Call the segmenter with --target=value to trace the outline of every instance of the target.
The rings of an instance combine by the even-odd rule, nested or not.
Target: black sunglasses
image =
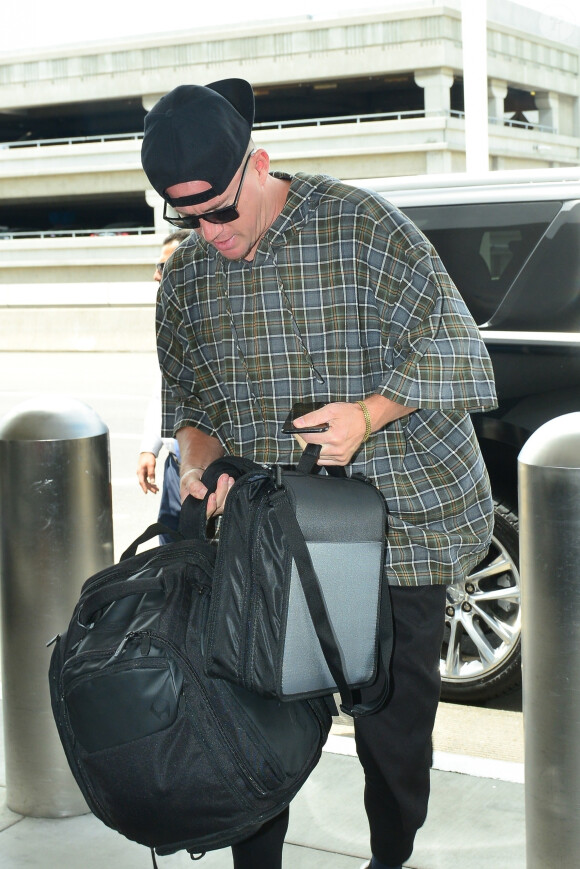
[[[199,229],[201,220],[216,224],[223,224],[231,222],[239,218],[239,213],[237,207],[249,160],[253,153],[253,150],[247,157],[244,165],[239,185],[233,203],[228,206],[198,215],[168,216],[167,212],[168,204],[165,200],[163,217],[167,222],[176,227],[188,229]]]

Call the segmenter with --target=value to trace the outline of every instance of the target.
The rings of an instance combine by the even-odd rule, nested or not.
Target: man
[[[141,487],[145,495],[149,492],[156,494],[160,491],[155,479],[156,461],[162,446],[166,448],[168,454],[165,460],[161,499],[158,516],[158,521],[177,531],[181,506],[179,476],[179,447],[176,439],[172,437],[161,438],[161,374],[154,386],[153,393],[145,415],[143,434],[136,473]],[[157,283],[161,281],[165,264],[178,245],[191,235],[188,230],[178,230],[168,235],[163,242],[158,262],[155,267],[153,278]],[[159,542],[163,544],[173,541],[169,534],[160,534]]]
[[[303,441],[321,444],[320,466],[345,465],[348,473],[363,472],[385,496],[388,513],[385,577],[390,586],[395,631],[390,697],[381,712],[355,721],[356,746],[365,774],[365,804],[371,831],[372,869],[400,867],[412,852],[415,834],[426,818],[431,758],[431,735],[440,691],[439,660],[444,623],[445,586],[462,578],[486,553],[492,529],[492,505],[488,478],[468,413],[496,406],[491,363],[474,322],[432,246],[402,213],[369,191],[354,188],[324,175],[269,173],[269,155],[251,141],[255,102],[249,82],[232,78],[203,87],[182,85],[161,99],[146,117],[142,161],[149,180],[165,201],[166,220],[196,231],[175,253],[159,294],[157,318],[158,351],[164,378],[177,402],[175,429],[181,452],[181,496],[204,497],[203,468],[223,453],[244,455],[259,462],[289,464],[297,462],[301,450],[295,439],[281,433],[282,424],[295,401],[322,401],[324,406],[297,419],[298,428],[329,422],[326,433],[303,433]],[[287,812],[233,851],[235,869],[280,868]],[[233,481],[223,474],[208,503],[208,514],[220,513]]]

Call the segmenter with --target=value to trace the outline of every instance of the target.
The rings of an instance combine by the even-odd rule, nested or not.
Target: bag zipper
[[[116,569],[107,573],[105,576],[95,577],[95,581],[86,587],[81,593],[79,603],[100,587],[107,584],[116,579],[131,575],[135,573],[140,573],[150,567],[167,562],[175,561],[175,552],[165,553],[161,552],[156,552],[149,561],[145,561],[143,565],[137,569],[130,567],[130,560],[118,564]],[[203,553],[195,552],[185,552],[182,557],[182,562],[190,564],[194,566],[203,566],[207,573],[211,575],[213,571],[213,566]]]
[[[86,790],[105,823],[109,826],[115,829],[115,823],[96,795],[91,783],[85,772],[84,763],[78,762],[74,752],[74,747],[76,740],[70,721],[65,698],[62,674],[58,681],[60,700],[60,705],[65,726],[65,731],[67,735],[67,741],[69,744],[69,751],[65,752],[72,762],[84,784]]]
[[[178,646],[166,638],[154,632],[147,630],[128,632],[116,653],[121,653],[127,642],[145,636],[149,637],[153,641],[167,648],[180,663],[182,667],[189,675],[205,701],[205,705],[213,720],[216,728],[242,774],[249,782],[255,792],[260,796],[266,796],[268,792],[256,780],[244,759],[229,738],[221,722],[212,707],[209,697],[203,684],[188,659]]]
[[[252,690],[251,666],[247,662],[248,650],[251,646],[251,637],[253,630],[253,621],[252,592],[254,588],[254,545],[250,553],[250,575],[248,580],[245,584],[241,612],[246,622],[246,628],[243,634],[243,648],[238,657],[238,664],[236,668],[236,674],[240,684],[248,690]],[[213,586],[212,595],[214,602],[210,615],[208,626],[208,648],[212,649],[215,645],[216,615],[215,603],[219,598],[223,590],[217,580]],[[268,465],[263,465],[245,474],[235,482],[233,489],[240,488],[240,484],[248,482],[253,483],[257,478],[266,481],[272,479],[272,469]],[[222,544],[218,549],[214,575],[216,579],[222,574],[225,552],[225,548]],[[256,514],[264,508],[265,498],[262,494],[257,505],[252,504],[252,513],[249,522],[252,532],[256,526]],[[223,517],[221,533],[221,539],[225,541],[229,528],[231,512],[227,510]],[[242,664],[246,659],[246,667]]]
[[[240,674],[243,686],[249,690],[253,690],[254,685],[253,670],[253,644],[256,626],[256,578],[255,565],[257,561],[257,550],[259,546],[259,541],[257,532],[263,515],[268,505],[269,492],[262,492],[260,500],[253,512],[251,519],[251,538],[253,542],[250,554],[250,570],[242,613],[246,613],[246,628],[244,634],[243,648],[241,654],[241,661],[245,663]]]
[[[115,580],[130,576],[136,572],[140,573],[148,568],[175,560],[175,553],[163,554],[159,553],[153,558],[147,562],[137,571],[125,568],[121,570],[121,564],[117,570],[99,578],[82,592],[75,610],[76,614],[81,610],[90,596],[104,586]],[[203,553],[184,553],[182,562],[197,567],[202,567],[208,575],[212,576],[214,567]],[[81,627],[89,629],[94,625],[86,625],[78,621],[78,615],[76,621]],[[210,589],[210,583],[206,586],[200,583],[195,586]],[[127,596],[132,593],[129,584],[127,590]]]

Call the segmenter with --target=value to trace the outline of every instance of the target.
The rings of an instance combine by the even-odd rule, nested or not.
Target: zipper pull
[[[61,635],[57,633],[50,641],[46,643],[46,648],[49,648],[56,643],[61,640]]]
[[[124,651],[126,644],[137,634],[134,632],[128,632],[125,636],[117,648],[113,655],[113,659],[117,657]]]

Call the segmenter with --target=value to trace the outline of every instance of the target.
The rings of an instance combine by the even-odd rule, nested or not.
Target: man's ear
[[[256,170],[258,173],[261,183],[263,184],[268,176],[270,165],[270,159],[268,153],[263,149],[257,149],[254,155],[255,165]]]

